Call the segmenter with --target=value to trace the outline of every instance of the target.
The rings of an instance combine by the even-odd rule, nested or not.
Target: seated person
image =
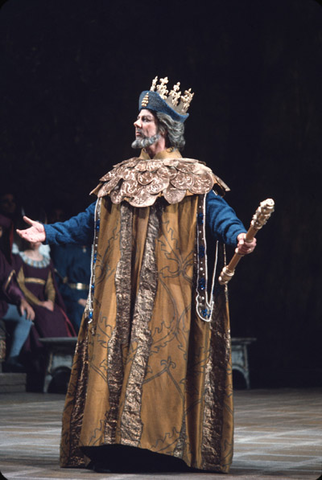
[[[78,245],[65,245],[64,246],[56,245],[51,249],[51,257],[53,261],[55,269],[58,288],[63,298],[67,310],[67,314],[73,325],[77,333],[78,333],[88,294],[91,269],[91,247]]]
[[[13,255],[13,264],[16,270],[18,283],[27,300],[32,306],[35,312],[35,318],[28,338],[24,348],[25,353],[37,354],[44,348],[38,338],[75,336],[75,331],[70,322],[65,312],[65,308],[55,282],[53,266],[52,262],[48,257],[44,257],[39,251],[41,242],[31,245],[27,242],[23,242],[21,250],[18,254]]]
[[[0,318],[14,326],[11,339],[11,346],[6,361],[3,365],[4,372],[20,372],[24,371],[24,366],[20,363],[19,358],[22,348],[28,337],[35,315],[33,310],[26,300],[16,281],[15,272],[6,259],[3,253],[0,250]],[[0,226],[0,231],[3,229]]]

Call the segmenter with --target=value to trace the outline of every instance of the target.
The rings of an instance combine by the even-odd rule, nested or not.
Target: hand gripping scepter
[[[252,219],[248,232],[246,233],[245,242],[251,242],[257,233],[267,222],[274,210],[274,206],[275,204],[273,199],[267,199],[262,201],[256,211]],[[223,268],[219,277],[219,284],[224,285],[228,283],[234,275],[236,266],[244,255],[243,254],[235,253],[228,265]]]

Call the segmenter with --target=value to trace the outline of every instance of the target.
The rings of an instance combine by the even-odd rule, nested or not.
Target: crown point
[[[189,107],[192,99],[195,94],[191,92],[191,88],[184,91],[184,95],[180,90],[180,81],[175,84],[170,92],[168,91],[167,87],[168,81],[169,83],[168,77],[161,78],[159,79],[157,75],[153,80],[150,89],[150,91],[156,92],[168,105],[172,109],[178,114],[186,116]],[[149,104],[149,97],[147,93],[142,100],[141,105],[143,107]]]
[[[195,94],[191,92],[191,87],[189,90],[185,90],[184,95],[181,96],[181,101],[179,107],[180,108],[182,112],[186,113],[190,105],[192,99],[194,95]]]
[[[153,79],[152,84],[150,88],[150,91],[155,91],[156,85],[158,80],[158,76],[157,76]]]

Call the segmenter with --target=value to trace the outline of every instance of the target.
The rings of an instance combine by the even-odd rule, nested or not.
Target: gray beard
[[[143,136],[145,137],[139,137],[135,139],[131,145],[132,148],[135,149],[140,149],[148,147],[152,145],[160,138],[160,134],[158,132],[156,135],[149,137]]]

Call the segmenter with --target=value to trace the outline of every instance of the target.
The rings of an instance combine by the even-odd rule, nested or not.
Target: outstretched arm
[[[43,242],[46,240],[46,236],[44,226],[39,222],[35,221],[25,216],[24,215],[23,219],[30,227],[26,229],[22,230],[16,229],[17,232],[22,238],[31,243]]]
[[[56,244],[60,245],[73,243],[83,245],[91,245],[93,239],[95,202],[94,201],[86,210],[64,222],[57,222],[53,224],[43,225],[26,217],[24,217],[25,222],[32,226],[24,230],[17,230],[17,233],[23,238],[31,243],[40,242],[44,242],[50,244]]]
[[[57,222],[53,224],[45,225],[46,243],[59,245],[68,244],[91,245],[93,240],[94,230],[94,215],[96,203],[95,201],[84,211],[64,222]]]

